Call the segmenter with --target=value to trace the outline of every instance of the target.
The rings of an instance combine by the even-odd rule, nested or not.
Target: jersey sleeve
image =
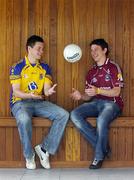
[[[89,85],[92,85],[92,81],[93,73],[93,68],[91,68],[88,72],[86,76],[85,87],[85,89],[89,88]]]
[[[12,66],[10,70],[10,83],[13,84],[20,84],[21,80],[21,73],[20,68],[16,65],[17,66]]]
[[[49,64],[44,64],[43,67],[44,68],[46,72],[45,77],[45,83],[50,84],[52,84],[52,80],[51,69],[48,65]]]
[[[112,83],[114,87],[123,87],[124,83],[123,82],[123,78],[121,70],[118,64],[116,64],[111,70],[111,75]]]

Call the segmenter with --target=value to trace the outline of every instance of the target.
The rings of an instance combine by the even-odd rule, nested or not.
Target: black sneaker
[[[90,166],[89,165],[89,169],[97,169],[101,168],[103,161],[104,160],[100,160],[94,159]]]

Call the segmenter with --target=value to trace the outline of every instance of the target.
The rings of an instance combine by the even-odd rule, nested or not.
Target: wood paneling
[[[124,106],[123,115],[129,117],[134,116],[134,0],[50,0],[0,0],[0,53],[1,57],[0,74],[0,117],[4,117],[2,121],[0,118],[0,145],[0,166],[4,165],[8,162],[9,166],[12,166],[12,161],[14,161],[14,166],[22,166],[24,165],[22,152],[15,121],[10,118],[9,97],[10,92],[9,73],[10,66],[26,55],[25,46],[28,36],[35,34],[42,36],[45,41],[45,50],[43,58],[50,66],[52,69],[54,83],[58,84],[56,94],[49,98],[52,101],[70,111],[78,105],[78,102],[74,102],[68,97],[73,87],[83,91],[84,87],[85,76],[88,70],[91,66],[93,62],[91,58],[89,47],[89,42],[95,38],[105,38],[109,43],[111,52],[110,53],[110,57],[116,61],[121,67],[123,74],[125,84],[122,92],[125,104]],[[54,166],[75,166],[76,161],[78,166],[87,166],[92,157],[92,150],[90,146],[86,141],[70,123],[66,130],[64,138],[56,155],[51,158]],[[111,126],[110,135],[110,141],[112,148],[112,157],[109,162],[109,167],[113,165],[120,166],[122,162],[126,165],[133,164],[134,154],[133,148],[134,146],[134,118],[122,118],[121,123],[115,121]],[[79,62],[72,64],[65,61],[63,57],[63,50],[66,45],[72,43],[77,43],[82,49],[83,54],[82,58]],[[40,142],[44,134],[47,134],[50,122],[46,121],[45,126],[41,125],[43,120],[39,119],[35,121],[33,133],[33,145]],[[17,145],[17,149],[13,148]],[[7,150],[9,146],[11,150]]]
[[[134,101],[133,97],[134,91],[134,65],[133,61],[134,43],[134,1],[132,0],[82,0],[27,0],[0,0],[0,20],[1,24],[0,29],[1,60],[0,73],[2,75],[0,78],[0,85],[6,88],[0,88],[0,98],[1,100],[0,115],[4,117],[10,115],[9,100],[10,89],[9,76],[9,69],[12,64],[16,62],[26,54],[25,47],[27,37],[33,34],[37,34],[41,36],[45,39],[45,46],[44,59],[49,64],[52,69],[54,82],[58,84],[57,89],[57,93],[50,98],[50,100],[62,106],[70,111],[79,104],[73,101],[68,97],[73,87],[83,91],[84,87],[85,75],[93,63],[90,55],[89,46],[90,41],[95,38],[104,38],[109,42],[111,51],[110,55],[121,67],[123,71],[125,85],[123,91],[123,95],[125,103],[123,115],[128,116],[134,115]],[[64,46],[71,43],[76,43],[82,48],[83,54],[82,59],[77,63],[72,64],[65,61],[63,57]]]

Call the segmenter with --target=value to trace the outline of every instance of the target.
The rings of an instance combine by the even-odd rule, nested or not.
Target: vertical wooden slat
[[[125,128],[119,128],[118,133],[118,138],[117,136],[118,140],[118,145],[117,143],[118,152],[117,156],[118,160],[124,160],[125,154],[126,154],[125,151],[126,150],[125,147]]]
[[[21,14],[20,15],[21,19],[21,23],[20,28],[21,26],[20,35],[21,36],[20,43],[20,48],[21,46],[20,53],[22,59],[26,54],[26,42],[29,35],[30,34],[31,36],[31,33],[28,32],[28,22],[29,24],[28,19],[28,7],[29,3],[28,5],[28,0],[22,0],[21,3],[21,12],[20,10]]]
[[[87,7],[86,5],[87,9],[86,22],[86,26],[88,30],[86,32],[86,42],[85,40],[86,44],[85,51],[83,55],[83,60],[85,61],[84,65],[85,63],[85,72],[84,74],[88,72],[89,68],[91,68],[93,63],[91,56],[90,49],[89,43],[90,45],[90,43],[93,39],[93,34],[94,30],[93,26],[94,20],[94,10],[93,12],[94,6],[94,2],[92,0],[88,1],[90,0],[87,0]]]
[[[80,148],[77,147],[80,147],[80,133],[77,133],[79,132],[75,130],[77,129],[73,128],[73,161],[80,161]]]
[[[93,28],[94,38],[97,39],[95,38],[100,38],[101,26],[100,22],[98,20],[102,19],[101,18],[101,0],[95,0],[94,3],[93,11],[94,15],[93,13],[94,18],[93,16],[94,20],[93,18]]]
[[[133,129],[131,128],[126,128],[125,139],[126,148],[125,146],[126,150],[124,151],[126,152],[125,156],[125,160],[131,160],[133,156],[133,142],[132,144],[133,140]]]
[[[63,48],[64,47],[69,44],[73,43],[73,28],[72,24],[73,22],[72,18],[73,10],[73,4],[72,0],[65,0],[65,6],[64,10],[65,18],[64,23],[65,21],[64,28],[65,35],[64,38],[64,44]],[[72,100],[71,102],[69,96],[72,91],[72,64],[64,60],[64,58],[62,58],[65,63],[64,65],[65,69],[65,92],[63,92],[67,95],[63,98],[65,99],[65,107],[69,110],[71,111],[72,107]],[[61,50],[62,52],[63,54],[63,49]]]
[[[1,55],[1,59],[0,74],[4,76],[1,76],[0,79],[0,85],[1,87],[6,84],[7,86],[7,78],[5,74],[6,74],[7,67],[6,69],[7,62],[5,61],[6,59],[6,40],[7,42],[6,35],[6,16],[7,12],[6,5],[7,7],[7,3],[5,0],[4,2],[1,0],[0,3],[0,20],[1,24],[0,29],[1,34],[0,37],[0,41],[1,51],[0,49]],[[1,105],[0,112],[1,116],[5,116],[7,114],[6,109],[7,109],[6,94],[4,88],[0,88],[0,97]],[[6,89],[6,86],[5,87]]]
[[[80,160],[82,161],[87,160],[89,155],[88,152],[87,142],[81,135],[80,137]],[[83,152],[84,152],[84,153],[83,154]]]
[[[118,136],[118,129],[117,128],[115,129],[116,128],[111,128],[109,136],[109,143],[112,151],[111,158],[113,160],[117,160],[118,156],[118,138],[117,140]]]
[[[22,149],[20,140],[18,130],[19,129],[15,128],[13,130],[13,146],[12,144],[13,148],[13,160],[15,161],[19,161],[21,158],[21,149]]]
[[[90,6],[86,6],[84,5],[88,3],[88,1],[87,0],[81,1],[78,2],[79,6],[79,11],[78,9],[79,15],[79,28],[78,43],[82,50],[82,52],[83,54],[81,59],[78,64],[78,68],[77,81],[78,81],[77,83],[77,87],[83,94],[85,87],[85,78],[87,71],[87,58],[86,60],[87,52],[89,55],[89,46],[87,49],[87,42],[86,44],[87,40],[89,43],[89,39],[87,39],[87,34],[85,32],[85,28],[87,24],[87,19],[85,18],[90,18],[87,16],[88,8]],[[78,74],[82,74],[82,76],[80,75]],[[83,19],[85,19],[85,20],[84,22]],[[82,27],[81,25],[82,23]],[[92,6],[92,3],[91,4]],[[92,30],[91,31],[92,33]]]
[[[6,160],[6,153],[5,148],[6,150],[6,135],[5,128],[0,128],[0,145],[1,143],[0,150],[0,159],[1,161],[4,160],[2,161]]]
[[[72,25],[72,30],[73,36],[72,41],[77,44],[79,43],[79,35],[78,37],[79,31],[79,24],[80,26],[79,22],[80,24],[79,19],[79,12],[78,14],[79,10],[79,6],[77,5],[79,5],[76,0],[74,0],[73,3],[73,12],[72,16],[73,20]],[[72,66],[72,87],[76,89],[78,89],[78,75],[79,77],[78,70],[78,63],[73,63]],[[76,101],[71,102],[73,103],[73,108],[77,106],[78,104],[78,102]]]
[[[115,30],[116,26],[115,26],[116,10],[116,0],[109,0],[109,4],[108,11],[109,15],[107,16],[109,17],[108,20],[108,37],[110,48],[110,56],[114,61],[115,59],[115,50],[116,52],[115,47],[116,49],[115,42],[115,38],[116,40],[115,34]]]
[[[13,160],[13,129],[11,128],[6,128],[6,150],[5,148],[6,154],[6,159],[9,160]]]
[[[73,141],[73,129],[69,127],[70,128],[66,128],[66,161],[72,161],[73,159],[73,151],[72,147]]]
[[[49,3],[49,11],[50,15],[49,20],[49,35],[48,33],[49,39],[49,46],[48,50],[49,58],[49,64],[52,70],[53,83],[57,83],[57,74],[56,76],[57,72],[57,17],[58,13],[57,0],[50,0]],[[57,93],[54,94],[54,95],[50,97],[50,100],[55,103],[57,102]],[[53,8],[53,12],[52,10]]]
[[[63,58],[63,53],[62,55],[64,44],[64,35],[65,37],[64,28],[64,0],[59,0],[57,1],[58,9],[58,14],[57,19],[58,17],[57,26],[57,84],[58,82],[57,91],[57,103],[64,107],[64,93],[62,93],[66,90],[64,89],[65,87],[65,78],[64,74],[65,70]]]
[[[125,88],[123,90],[123,98],[125,103],[124,106],[124,110],[123,114],[126,114],[124,115],[129,116],[130,112],[129,104],[130,102],[129,98],[130,90],[129,83],[130,85],[130,77],[129,79],[130,75],[130,48],[129,50],[130,42],[130,20],[129,22],[130,16],[130,6],[129,1],[123,1],[123,25],[122,29],[123,27],[122,42],[122,50],[123,48],[122,55],[122,69],[124,70],[123,72],[124,84]]]

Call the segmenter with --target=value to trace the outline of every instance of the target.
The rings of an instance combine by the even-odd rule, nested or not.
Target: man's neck
[[[29,55],[28,54],[28,59],[31,64],[36,64],[37,60],[36,59]]]
[[[97,66],[101,66],[104,65],[107,58],[106,57],[102,57],[97,63]]]

